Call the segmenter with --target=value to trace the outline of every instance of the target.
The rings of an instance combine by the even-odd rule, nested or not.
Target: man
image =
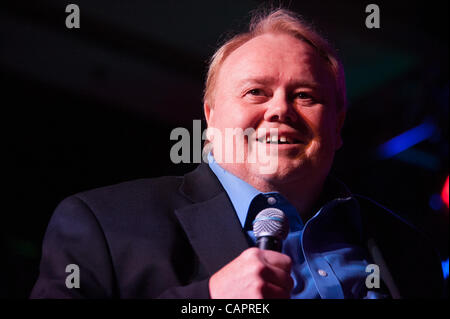
[[[440,297],[443,283],[439,259],[427,242],[415,229],[373,201],[351,194],[344,185],[329,175],[335,151],[342,146],[340,132],[344,122],[346,107],[344,74],[342,66],[328,43],[290,11],[278,10],[253,19],[249,32],[237,35],[222,46],[212,58],[206,83],[204,109],[208,127],[214,129],[208,138],[212,149],[208,156],[209,161],[183,177],[167,177],[134,181],[81,193],[67,198],[58,206],[50,223],[44,240],[40,276],[30,296],[34,298],[294,298],[381,298]],[[257,213],[268,206],[282,209],[289,219],[290,231],[281,252],[256,249],[251,225]],[[231,142],[233,151],[237,151],[237,142],[226,138],[226,129],[252,129],[250,134],[243,136],[244,161],[222,161],[217,154],[226,154],[226,144]],[[260,148],[269,152],[276,164],[274,171],[263,171],[261,159],[252,162],[253,153]],[[79,267],[80,288],[68,288],[66,266],[74,264]],[[367,281],[367,269],[379,270],[381,280]]]

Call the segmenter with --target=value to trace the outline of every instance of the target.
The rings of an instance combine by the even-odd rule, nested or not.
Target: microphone
[[[282,246],[282,241],[286,238],[289,231],[289,221],[285,214],[280,209],[274,208],[266,208],[258,213],[253,222],[253,230],[258,248],[265,250],[271,250],[281,252]]]

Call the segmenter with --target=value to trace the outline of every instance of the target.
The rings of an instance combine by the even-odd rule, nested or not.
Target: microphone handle
[[[257,247],[263,250],[270,250],[274,251],[281,252],[282,248],[282,241],[272,236],[261,236],[256,239],[256,243]]]

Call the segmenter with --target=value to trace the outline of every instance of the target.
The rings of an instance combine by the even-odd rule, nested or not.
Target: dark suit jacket
[[[45,234],[39,277],[31,293],[32,298],[209,298],[208,283],[210,276],[239,255],[249,245],[228,196],[215,176],[206,164],[201,164],[197,169],[182,177],[164,177],[152,179],[143,179],[88,191],[68,197],[56,209]],[[393,297],[440,297],[444,288],[439,258],[427,241],[416,229],[377,204],[365,198],[358,198],[364,228],[364,241],[375,263],[380,266],[381,277],[388,287]],[[80,288],[66,288],[65,281],[67,276],[66,269],[67,264],[77,264],[80,269]]]

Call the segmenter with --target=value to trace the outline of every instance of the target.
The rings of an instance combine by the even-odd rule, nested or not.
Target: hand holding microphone
[[[290,275],[292,261],[290,257],[281,253],[282,242],[286,237],[289,230],[289,226],[287,218],[281,210],[274,208],[268,208],[261,211],[256,217],[253,226],[254,231],[258,248],[254,247],[248,249],[243,252],[236,258],[213,275],[210,279],[209,285],[211,298],[226,299],[241,299],[290,298],[290,293],[293,287],[293,281]]]

